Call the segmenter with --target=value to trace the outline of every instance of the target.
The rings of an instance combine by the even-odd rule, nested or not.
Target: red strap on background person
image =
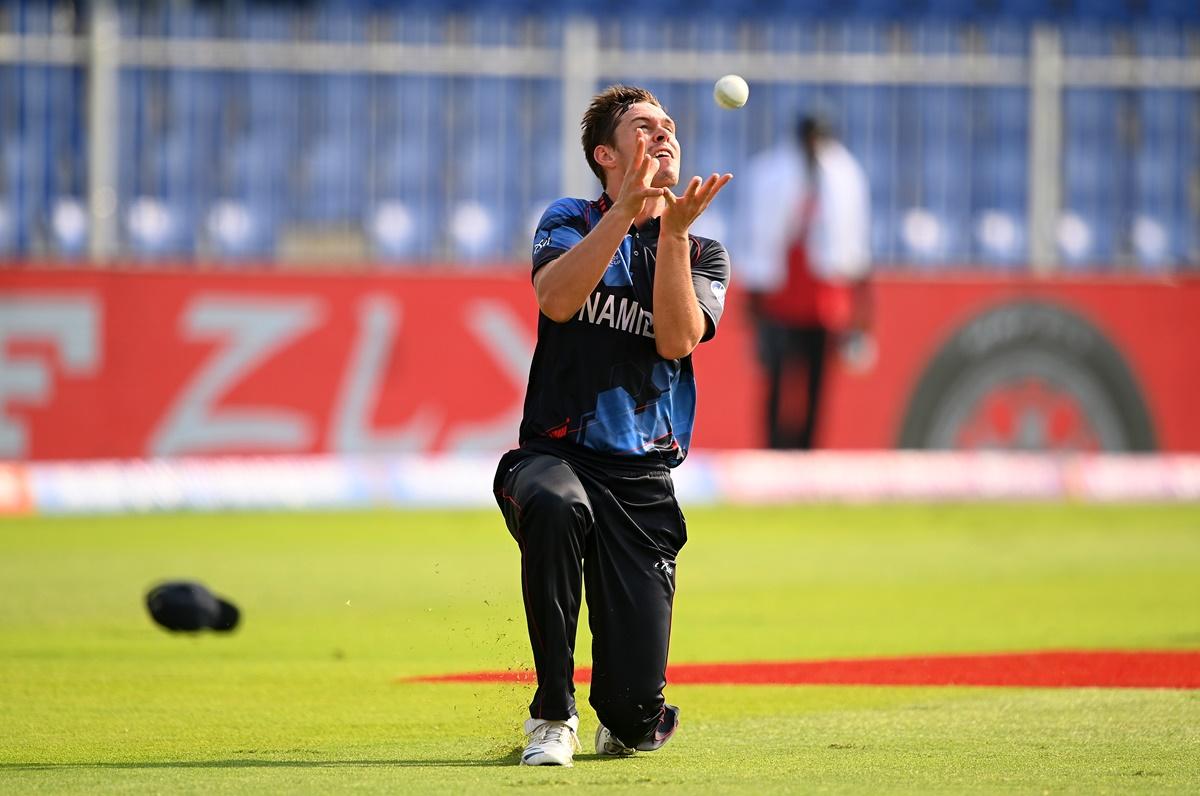
[[[814,273],[808,250],[808,239],[819,201],[817,191],[806,191],[797,214],[797,230],[786,251],[785,279],[778,289],[764,294],[761,309],[764,315],[780,325],[795,327],[822,327],[835,332],[844,331],[863,324],[856,316],[860,313],[855,284],[824,281]]]
[[[792,241],[786,252],[786,272],[783,284],[775,290],[765,295],[762,306],[765,314],[774,321],[786,326],[822,326],[819,295],[822,285],[813,276],[804,237]]]
[[[798,214],[797,233],[786,250],[786,269],[784,282],[778,289],[765,295],[762,306],[763,311],[769,318],[783,325],[798,327],[822,327],[841,330],[849,324],[852,301],[848,287],[822,281],[814,274],[808,252],[808,237],[819,200],[815,191],[807,191],[802,201]]]

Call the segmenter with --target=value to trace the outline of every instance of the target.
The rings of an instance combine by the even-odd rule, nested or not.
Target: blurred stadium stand
[[[591,91],[619,78],[655,89],[679,123],[687,172],[737,171],[744,159],[786,132],[801,109],[828,113],[872,180],[874,254],[882,267],[1173,271],[1200,268],[1200,3],[1195,0],[802,0],[669,2],[661,7],[669,23],[647,23],[644,5],[610,3],[603,18],[588,18],[591,3],[524,0],[273,2],[43,2],[0,0],[0,259],[16,262],[102,256],[166,262],[287,260],[295,252],[316,251],[332,260],[369,258],[384,267],[523,260],[537,210],[562,193],[597,192],[579,179],[575,79]],[[93,14],[108,6],[117,17],[119,56],[109,152],[97,146],[88,96]],[[739,113],[720,112],[710,100],[712,78],[727,71],[748,75],[752,101]],[[1035,193],[1061,209],[1041,247],[1030,218]],[[114,158],[112,198],[88,185],[90,157]],[[1041,174],[1029,166],[1038,135],[1058,146],[1059,169]],[[1060,119],[1032,119],[1033,90],[1058,91]],[[706,232],[720,235],[727,226],[727,195],[708,212]],[[1044,29],[1056,34],[1049,73],[1031,41]],[[113,247],[88,247],[98,223],[113,226]],[[573,50],[582,29],[591,51]]]

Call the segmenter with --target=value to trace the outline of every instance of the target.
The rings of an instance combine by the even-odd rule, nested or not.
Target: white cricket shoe
[[[530,718],[523,724],[527,737],[527,743],[520,760],[520,765],[555,765],[569,767],[573,766],[573,755],[582,749],[577,735],[578,717],[573,716],[565,721],[556,721]]]
[[[637,749],[626,746],[612,734],[610,730],[601,723],[597,728],[595,736],[595,750],[597,754],[609,756],[627,756],[635,754]]]

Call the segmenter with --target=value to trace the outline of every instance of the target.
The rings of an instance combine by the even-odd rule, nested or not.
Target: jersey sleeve
[[[706,328],[701,342],[712,339],[715,335],[723,313],[726,294],[730,278],[730,259],[725,247],[717,241],[700,238],[693,238],[692,271],[693,286],[701,308],[706,318]]]
[[[560,256],[577,243],[582,240],[586,229],[586,221],[584,203],[571,199],[559,199],[550,205],[540,219],[533,238],[532,255],[532,270],[535,274],[540,268]]]

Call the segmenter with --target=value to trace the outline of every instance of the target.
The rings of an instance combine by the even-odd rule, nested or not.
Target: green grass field
[[[0,524],[0,792],[314,792],[334,790],[449,793],[573,787],[613,793],[647,787],[669,792],[1200,792],[1200,692],[1175,690],[876,687],[672,686],[667,696],[682,707],[683,729],[662,751],[625,760],[580,755],[573,770],[516,767],[528,688],[510,684],[401,684],[399,676],[529,666],[515,548],[496,512],[376,513],[192,515],[10,520]],[[888,506],[696,509],[689,513],[689,544],[680,557],[672,661],[693,662],[1059,649],[1200,649],[1200,507]],[[241,605],[244,624],[231,637],[170,635],[149,622],[141,598],[154,581],[195,577]],[[582,733],[586,743],[596,724],[580,685]],[[581,624],[580,663],[588,661],[586,624]]]

